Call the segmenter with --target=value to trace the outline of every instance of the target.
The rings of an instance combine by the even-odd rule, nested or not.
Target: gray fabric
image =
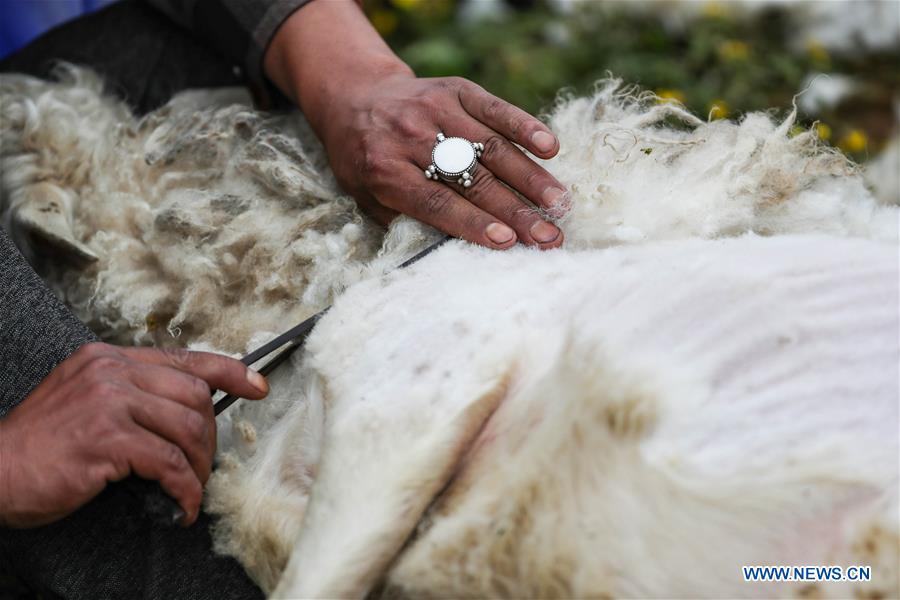
[[[262,63],[264,53],[279,26],[295,11],[311,0],[146,0],[184,27],[195,33],[229,59],[243,66],[250,81],[261,89],[265,86]]]
[[[4,230],[0,227],[0,366],[0,419],[4,416],[47,376],[54,367],[84,343],[96,340],[96,336],[74,316],[44,284],[18,251]]]
[[[113,485],[73,515],[45,527],[21,530],[0,529],[0,570],[14,573],[30,588],[49,598],[59,597],[75,599],[132,599],[254,600],[265,597],[234,559],[214,554],[209,532],[210,517],[202,513],[196,523],[189,528],[158,526],[140,516],[140,502],[122,490],[122,485]]]

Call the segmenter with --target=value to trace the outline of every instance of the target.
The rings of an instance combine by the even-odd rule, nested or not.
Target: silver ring
[[[485,145],[460,137],[447,137],[442,133],[438,133],[436,137],[437,141],[432,151],[431,164],[425,169],[425,178],[455,182],[467,188],[471,186],[478,159],[482,154]]]

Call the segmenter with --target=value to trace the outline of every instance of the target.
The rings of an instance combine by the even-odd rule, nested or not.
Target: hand
[[[384,208],[412,216],[452,235],[493,248],[508,248],[518,241],[543,248],[559,247],[563,240],[562,232],[516,195],[514,189],[536,206],[549,210],[558,209],[564,194],[564,187],[511,142],[516,142],[536,155],[549,158],[558,152],[558,141],[541,122],[463,78],[420,79],[404,72],[364,84],[346,88],[346,97],[331,108],[323,139],[337,181],[365,208],[376,215],[384,213]],[[423,170],[429,165],[437,131],[484,143],[484,151],[470,187],[427,180]]]
[[[463,78],[420,79],[390,51],[353,2],[346,0],[310,3],[295,13],[280,27],[265,55],[265,72],[282,90],[298,102],[324,145],[338,182],[368,213],[385,223],[401,212],[430,224],[450,234],[491,248],[508,249],[518,241],[548,249],[562,244],[563,233],[517,196],[516,191],[535,206],[553,211],[561,208],[565,188],[517,147],[513,142],[542,158],[550,158],[558,152],[559,142],[543,123]],[[426,179],[425,174],[438,131],[485,144],[484,152],[470,188]]]
[[[29,527],[49,523],[70,514],[99,493],[110,482],[120,480],[134,473],[146,479],[159,481],[163,489],[179,503],[186,515],[182,525],[192,524],[199,514],[203,486],[209,477],[216,446],[216,429],[211,398],[211,386],[252,400],[264,397],[269,391],[264,377],[234,359],[209,353],[145,348],[123,348],[100,343],[85,345],[60,364],[0,424],[0,523],[14,527]]]

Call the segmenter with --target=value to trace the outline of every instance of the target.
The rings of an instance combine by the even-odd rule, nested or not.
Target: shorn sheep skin
[[[238,558],[264,590],[277,597],[895,597],[900,595],[898,344],[898,207],[875,199],[855,166],[808,134],[790,135],[796,113],[707,122],[615,80],[601,82],[591,97],[561,98],[547,118],[563,149],[547,166],[569,189],[569,207],[557,219],[568,240],[562,250],[494,252],[454,241],[403,272],[390,269],[436,238],[436,232],[402,217],[385,232],[364,217],[336,187],[318,142],[299,114],[269,115],[253,111],[240,90],[193,91],[138,121],[87,71],[64,66],[56,83],[12,75],[0,77],[0,131],[4,225],[55,290],[108,342],[191,346],[240,355],[333,301],[302,352],[272,376],[269,400],[236,405],[219,419],[219,467],[207,487],[207,509],[220,516],[215,533],[217,548]],[[871,582],[745,582],[742,565],[868,565]]]

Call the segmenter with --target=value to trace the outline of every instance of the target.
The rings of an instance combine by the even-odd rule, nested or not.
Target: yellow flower
[[[818,63],[830,64],[830,56],[827,50],[821,42],[813,38],[809,38],[806,42],[806,50],[811,59]]]
[[[429,0],[393,0],[392,4],[401,10],[415,10],[422,7],[427,4]]]
[[[727,118],[730,113],[728,104],[723,100],[719,99],[714,101],[708,108],[709,119],[712,120]]]
[[[746,60],[749,54],[749,47],[745,42],[737,40],[728,40],[721,43],[718,48],[719,55],[725,60],[730,61],[741,61]]]
[[[388,10],[380,9],[373,12],[370,16],[370,20],[374,28],[383,36],[389,35],[396,30],[398,23],[398,18],[394,13]]]
[[[722,3],[715,1],[705,2],[702,8],[702,14],[708,18],[720,18],[725,16],[725,8]]]
[[[831,139],[832,135],[832,131],[831,127],[824,123],[818,123],[815,125],[817,136],[821,139],[827,141]]]
[[[857,129],[853,129],[846,134],[839,142],[839,147],[844,151],[850,153],[858,153],[863,151],[866,149],[868,142],[868,138],[864,131]]]
[[[685,100],[685,96],[683,92],[677,89],[662,88],[657,90],[656,91],[659,103],[672,102],[676,102],[684,104]]]
[[[431,18],[438,18],[445,17],[451,14],[456,7],[455,0],[391,0],[391,4],[396,8],[402,11],[409,12],[416,12]]]

